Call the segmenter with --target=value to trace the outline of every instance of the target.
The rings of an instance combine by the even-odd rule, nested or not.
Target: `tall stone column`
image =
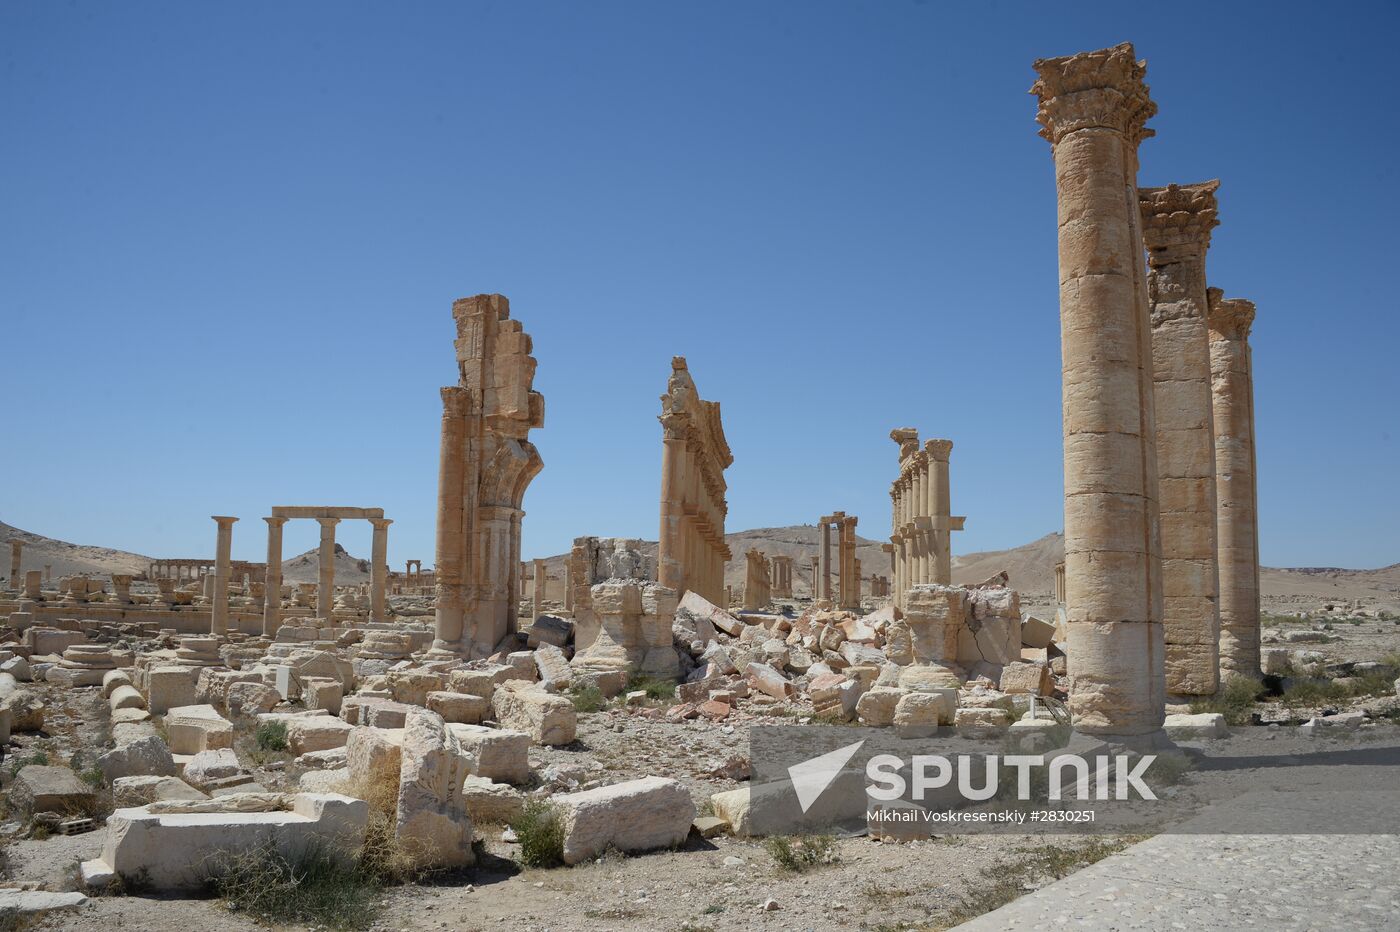
[[[23,584],[21,577],[22,555],[23,542],[19,539],[12,539],[10,543],[11,551],[11,560],[9,582],[9,588],[14,591],[20,591]]]
[[[232,526],[239,518],[228,516],[211,516],[217,525],[216,548],[216,560],[211,599],[211,635],[223,635],[227,633],[229,611],[228,590],[231,572],[231,548]]]
[[[315,519],[320,526],[320,540],[318,554],[318,571],[317,614],[330,623],[333,617],[334,603],[335,547],[335,529],[341,519],[320,517]]]
[[[835,516],[825,516],[820,519],[821,529],[821,541],[819,553],[820,566],[819,568],[820,590],[813,598],[832,599],[831,582],[831,525],[835,520]]]
[[[1233,674],[1257,679],[1260,675],[1260,604],[1255,447],[1251,352],[1248,339],[1255,313],[1254,303],[1240,299],[1224,299],[1220,289],[1209,289],[1209,342],[1215,442],[1217,525],[1219,560],[1220,666],[1223,674]]]
[[[931,582],[945,586],[951,585],[951,537],[952,523],[950,493],[949,460],[953,442],[947,439],[930,439],[925,441],[924,452],[928,460],[930,473],[928,511],[933,523],[933,538],[934,560]]]
[[[663,419],[663,453],[660,516],[661,525],[657,563],[659,584],[681,593],[685,587],[683,558],[682,553],[685,520],[683,499],[686,420],[677,414]]]
[[[370,518],[372,526],[370,612],[370,620],[375,621],[387,621],[386,603],[386,593],[388,573],[387,560],[387,535],[389,525],[393,523],[392,519],[378,518]]]
[[[533,610],[534,618],[538,619],[544,612],[544,604],[547,594],[547,573],[545,561],[541,559],[534,559],[533,564]]]
[[[1165,687],[1169,695],[1214,695],[1219,684],[1219,637],[1215,459],[1205,262],[1213,227],[1218,226],[1216,194],[1218,180],[1198,184],[1140,189],[1139,196],[1148,265],[1161,530]]]
[[[810,563],[812,586],[811,598],[815,600],[819,596],[820,558],[814,555],[810,559]]]
[[[473,505],[466,498],[466,455],[469,394],[460,385],[441,388],[442,409],[434,574],[436,599],[434,649],[452,652],[460,650],[464,632],[466,604],[465,549],[467,542],[467,509]]]
[[[283,527],[288,519],[284,517],[270,516],[263,519],[268,524],[267,561],[265,579],[262,634],[266,637],[275,637],[280,625],[282,574],[282,551]]]
[[[846,609],[855,609],[859,607],[858,583],[856,579],[855,551],[856,547],[855,530],[858,519],[854,516],[846,516],[842,514],[840,524],[839,552],[840,564],[840,607]]]
[[[1136,180],[1138,144],[1151,133],[1144,123],[1156,111],[1144,82],[1145,64],[1135,61],[1131,44],[1035,62],[1041,133],[1052,145],[1057,188],[1065,477],[1065,544],[1070,675],[1069,702],[1075,727],[1085,733],[1129,737],[1160,732],[1164,714],[1162,603],[1150,328]]]

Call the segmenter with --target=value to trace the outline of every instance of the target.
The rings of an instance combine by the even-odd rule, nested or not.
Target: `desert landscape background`
[[[1400,611],[1400,562],[1373,569],[1329,567],[1262,567],[1261,575],[1263,608],[1267,611],[1284,612],[1321,609],[1328,604],[1354,603],[1361,608]],[[1054,566],[1063,559],[1063,534],[1055,532],[1013,548],[953,555],[953,582],[960,585],[977,583],[1003,570],[1029,606],[1044,607],[1052,600]],[[53,576],[78,574],[143,573],[154,558],[129,551],[57,540],[0,522],[0,546],[17,537],[25,542],[25,567],[51,565]],[[725,536],[734,557],[726,564],[726,583],[741,592],[745,575],[744,553],[753,546],[769,556],[782,555],[793,557],[795,594],[799,597],[810,596],[810,558],[820,547],[820,529],[813,524],[737,531]],[[352,555],[337,544],[336,584],[353,585],[370,581],[369,560]],[[283,561],[284,581],[289,584],[317,581],[318,553],[313,549]],[[888,558],[877,541],[859,536],[857,555],[866,578],[887,573]],[[566,554],[545,558],[549,575],[562,580]],[[643,541],[642,551],[653,560],[657,549],[656,541]],[[559,583],[551,583],[551,597]]]

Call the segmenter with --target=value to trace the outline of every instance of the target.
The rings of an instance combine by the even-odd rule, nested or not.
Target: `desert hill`
[[[1366,605],[1400,611],[1400,562],[1382,568],[1358,570],[1332,567],[1262,568],[1261,581],[1266,609],[1277,611],[1357,600]],[[1063,559],[1063,534],[1053,533],[1015,548],[953,555],[953,577],[956,584],[976,583],[1005,569],[1013,585],[1034,603],[1042,603],[1052,597],[1054,565]],[[72,544],[0,523],[0,574],[8,575],[8,541],[17,537],[24,541],[22,571],[51,565],[54,578],[71,574],[144,573],[152,558],[119,549]],[[726,566],[726,583],[741,592],[745,574],[744,553],[752,546],[769,555],[790,555],[794,561],[794,584],[797,597],[808,597],[811,589],[810,562],[820,546],[820,530],[814,525],[739,530],[725,536],[734,557]],[[889,561],[878,541],[857,536],[857,554],[865,578],[889,573]],[[336,582],[350,585],[369,581],[369,560],[355,557],[336,545]],[[283,561],[283,572],[286,583],[316,582],[319,556],[314,549]],[[561,581],[566,554],[547,557],[549,575]],[[646,540],[642,551],[654,561],[658,544]],[[558,582],[551,582],[550,598],[563,594]]]

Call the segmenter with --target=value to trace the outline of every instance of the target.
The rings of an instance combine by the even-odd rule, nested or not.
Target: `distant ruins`
[[[964,529],[965,517],[951,515],[949,464],[953,441],[944,439],[928,439],[920,449],[917,430],[913,428],[897,428],[889,435],[899,446],[899,476],[891,486],[892,512],[891,543],[887,550],[891,555],[891,573],[895,581],[895,605],[903,610],[904,594],[911,586],[928,584],[951,585],[951,531]]]

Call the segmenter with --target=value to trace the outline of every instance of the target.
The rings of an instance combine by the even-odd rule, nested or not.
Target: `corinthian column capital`
[[[954,444],[950,439],[930,439],[925,441],[924,446],[925,453],[934,461],[947,462]]]
[[[1068,134],[1084,129],[1105,128],[1119,132],[1135,146],[1155,133],[1144,125],[1157,109],[1144,82],[1146,62],[1136,60],[1131,43],[1124,43],[1112,48],[1035,61],[1033,66],[1039,76],[1030,91],[1040,99],[1036,120],[1043,126],[1039,134],[1055,145]]]
[[[1148,253],[1149,264],[1154,268],[1185,260],[1202,258],[1209,247],[1212,229],[1219,225],[1216,193],[1220,184],[1219,179],[1193,184],[1139,189],[1139,205],[1141,210],[1144,240]]]
[[[1255,315],[1255,306],[1253,302],[1245,299],[1225,299],[1221,288],[1209,288],[1207,292],[1209,307],[1208,323],[1210,330],[1229,340],[1243,341],[1248,339]]]

